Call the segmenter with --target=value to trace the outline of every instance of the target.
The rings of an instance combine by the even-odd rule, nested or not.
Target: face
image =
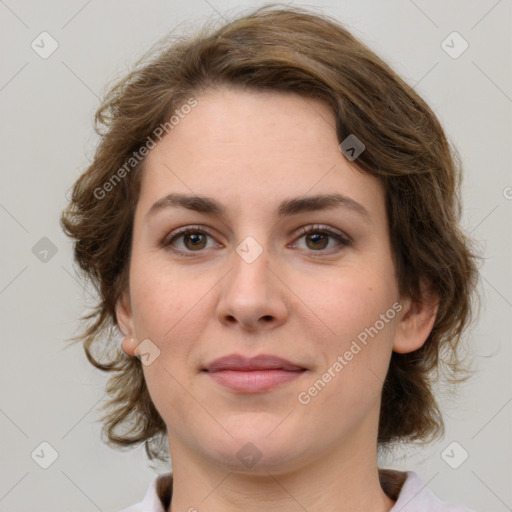
[[[153,402],[167,425],[172,456],[179,454],[235,470],[253,472],[297,468],[323,458],[375,452],[381,390],[393,348],[408,352],[424,341],[419,333],[407,334],[408,303],[400,300],[391,251],[382,184],[374,177],[357,170],[339,150],[333,115],[325,104],[293,94],[220,89],[197,97],[197,104],[147,156],[135,217],[128,291],[117,306],[118,320],[123,330],[135,338],[147,354],[144,374]],[[125,352],[133,354],[135,347],[124,341]]]

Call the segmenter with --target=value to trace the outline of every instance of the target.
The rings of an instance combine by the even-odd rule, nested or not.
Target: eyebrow
[[[318,195],[286,199],[280,203],[277,209],[277,217],[281,218],[305,212],[309,212],[325,210],[337,208],[344,208],[350,210],[364,218],[367,222],[371,222],[371,217],[368,211],[363,205],[349,197],[338,193]],[[220,217],[226,217],[226,209],[224,205],[213,198],[199,195],[191,195],[176,193],[171,193],[156,201],[146,213],[146,217],[152,216],[158,212],[168,208],[183,208],[194,211]]]

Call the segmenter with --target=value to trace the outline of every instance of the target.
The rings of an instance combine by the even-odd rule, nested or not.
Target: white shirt
[[[419,476],[413,472],[407,472],[405,481],[401,489],[397,500],[390,512],[472,512],[463,506],[447,503],[442,501],[433,494],[422,482]],[[156,477],[151,483],[142,501],[138,503],[123,509],[119,512],[166,512],[156,492],[156,484],[159,477]]]

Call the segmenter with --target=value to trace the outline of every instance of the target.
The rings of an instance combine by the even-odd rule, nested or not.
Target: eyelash
[[[318,251],[313,250],[309,251],[316,255],[331,255],[345,247],[351,246],[351,240],[346,236],[333,231],[327,227],[318,224],[316,225],[302,227],[298,233],[297,240],[309,234],[313,233],[326,235],[331,238],[333,238],[339,242],[339,246],[333,249]],[[162,240],[161,246],[166,249],[168,249],[186,256],[195,256],[195,253],[202,253],[206,250],[191,251],[172,248],[172,243],[179,238],[189,234],[201,234],[212,237],[200,226],[188,226],[178,230]]]

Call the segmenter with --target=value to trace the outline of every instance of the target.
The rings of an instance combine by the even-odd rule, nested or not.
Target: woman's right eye
[[[183,253],[200,252],[206,248],[207,238],[212,238],[208,233],[199,227],[187,226],[189,227],[182,228],[171,234],[163,240],[162,245],[165,248],[169,248],[174,251]]]

